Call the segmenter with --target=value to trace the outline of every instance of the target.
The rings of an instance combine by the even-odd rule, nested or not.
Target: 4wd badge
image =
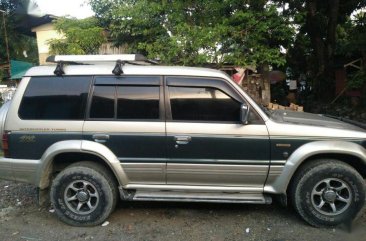
[[[33,135],[24,135],[20,137],[20,142],[23,143],[31,143],[35,142],[35,136]]]

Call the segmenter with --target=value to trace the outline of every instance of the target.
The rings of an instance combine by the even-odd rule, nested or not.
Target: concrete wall
[[[50,64],[45,62],[46,58],[50,55],[49,50],[49,46],[48,41],[52,39],[60,39],[64,38],[64,35],[57,32],[54,28],[53,24],[51,23],[46,23],[48,24],[41,25],[32,29],[33,30],[31,31],[36,33],[37,42],[39,57],[39,64],[41,65]],[[123,46],[118,48],[114,47],[113,47],[112,43],[105,43],[100,47],[99,54],[120,54],[125,53],[125,47]]]
[[[48,23],[34,28],[31,31],[36,33],[37,42],[39,57],[39,64],[42,65],[46,63],[45,61],[46,59],[49,55],[49,46],[48,41],[52,39],[60,39],[64,38],[64,36],[56,31],[54,28],[52,23]]]

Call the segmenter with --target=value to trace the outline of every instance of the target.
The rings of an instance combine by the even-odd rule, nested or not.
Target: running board
[[[202,202],[225,203],[242,203],[265,204],[269,204],[272,202],[272,198],[270,196],[266,196],[262,194],[258,194],[232,193],[207,193],[190,192],[168,191],[152,191],[138,190],[128,199],[134,201],[160,201],[183,202]]]

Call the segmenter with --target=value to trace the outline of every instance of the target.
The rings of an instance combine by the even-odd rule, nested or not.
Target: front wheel
[[[51,201],[57,215],[62,221],[70,225],[77,226],[93,226],[102,223],[110,214],[115,208],[117,200],[117,188],[111,173],[101,165],[91,162],[78,162],[68,167],[59,173],[53,181],[51,189]]]
[[[336,160],[317,160],[304,166],[295,177],[292,183],[291,193],[293,205],[302,218],[310,224],[317,227],[334,226],[344,223],[348,223],[352,221],[363,207],[365,200],[365,183],[362,177],[354,168],[347,164]]]

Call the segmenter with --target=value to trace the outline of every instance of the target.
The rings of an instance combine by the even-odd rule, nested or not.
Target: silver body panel
[[[214,186],[186,185],[158,185],[138,184],[128,184],[121,187],[125,189],[138,190],[151,190],[158,191],[156,190],[173,191],[182,191],[205,192],[209,192],[230,193],[238,193],[236,192],[244,193],[257,194],[263,192],[263,188],[254,187],[246,186],[248,187],[240,186]]]
[[[161,163],[123,163],[122,161],[121,165],[128,178],[129,182],[129,184],[166,184],[165,177],[166,179],[166,164],[165,162]]]
[[[222,165],[208,164],[168,164],[167,169],[167,183],[174,185],[178,184],[183,185],[202,185],[225,186],[258,187],[261,191],[268,174],[268,165],[228,165],[220,164]]]
[[[342,129],[336,129],[330,126],[319,126],[299,124],[288,123],[284,123],[276,122],[272,120],[268,120],[266,123],[270,137],[280,139],[280,138],[285,139],[292,138],[292,139],[327,140],[346,139],[344,140],[366,139],[366,131],[351,129],[347,128],[348,124],[345,124]]]
[[[262,194],[244,193],[228,193],[224,194],[216,192],[199,192],[169,191],[171,192],[164,191],[160,191],[138,190],[131,199],[134,201],[165,201],[188,202],[204,202],[227,203],[245,203],[266,204],[270,204],[272,200],[268,197],[266,197]]]

